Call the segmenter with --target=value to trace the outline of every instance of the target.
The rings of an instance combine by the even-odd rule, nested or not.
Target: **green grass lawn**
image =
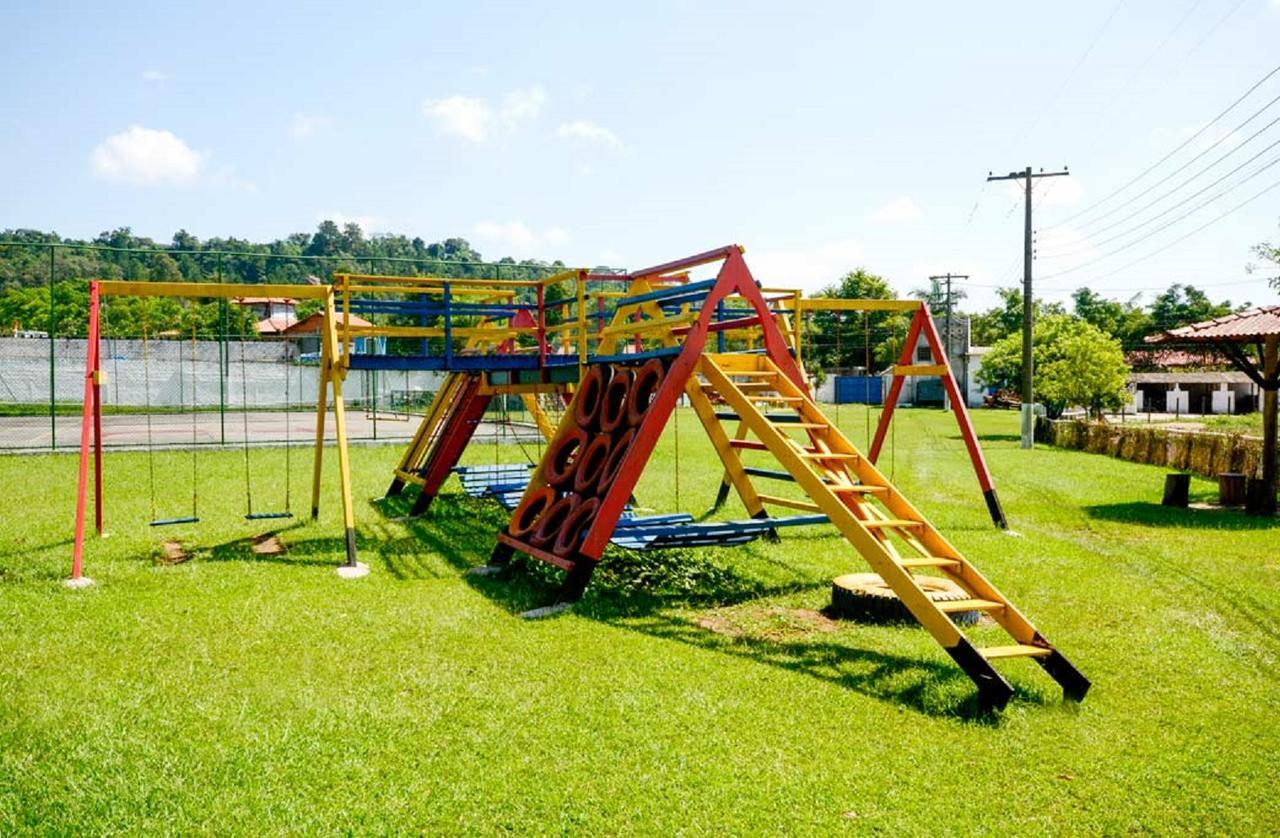
[[[59,584],[69,568],[75,459],[66,455],[0,457],[6,511],[0,522],[0,833],[496,832],[670,834],[879,832],[889,834],[1269,833],[1280,823],[1280,724],[1280,524],[1220,512],[1160,509],[1163,470],[1078,452],[1017,449],[1016,413],[982,412],[975,417],[1016,537],[992,529],[953,422],[938,411],[904,411],[882,464],[935,523],[1095,684],[1083,705],[1063,705],[1056,685],[1028,660],[1000,664],[1018,692],[999,718],[972,717],[972,685],[922,628],[834,623],[820,615],[832,576],[864,567],[843,541],[825,528],[787,531],[781,544],[652,554],[610,553],[576,613],[531,623],[515,615],[551,596],[552,574],[526,566],[509,581],[463,578],[462,570],[485,559],[505,518],[495,503],[464,498],[454,482],[422,521],[399,521],[411,500],[379,501],[400,450],[390,447],[353,448],[360,549],[373,574],[350,582],[333,574],[343,543],[334,481],[327,481],[321,521],[283,527],[286,556],[255,556],[246,539],[264,529],[244,521],[241,453],[200,452],[200,525],[151,531],[145,454],[108,455],[108,539],[89,542],[87,570],[99,585],[73,592]],[[645,506],[701,513],[713,496],[720,472],[692,413],[681,415],[679,479],[670,431],[636,491]],[[185,515],[190,503],[190,458],[166,452],[155,463],[165,483],[157,515]],[[253,451],[255,508],[281,503],[283,453]],[[183,540],[193,560],[169,567],[154,560],[162,538]],[[306,509],[306,456],[294,456],[293,508]],[[840,420],[856,444],[864,445],[864,413],[845,406]],[[475,445],[466,459],[493,462],[493,446]],[[1193,493],[1207,500],[1214,485],[1194,478]],[[507,445],[496,456],[516,461],[521,449]]]

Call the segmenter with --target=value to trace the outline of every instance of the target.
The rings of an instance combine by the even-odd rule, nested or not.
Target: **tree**
[[[1018,287],[997,288],[997,292],[1002,304],[981,314],[971,316],[971,334],[973,344],[979,346],[992,346],[1008,335],[1021,333],[1023,314],[1022,289]],[[1058,302],[1049,303],[1036,299],[1033,306],[1033,313],[1036,321],[1048,316],[1065,314],[1065,308]]]
[[[1151,317],[1154,330],[1164,331],[1193,323],[1220,317],[1230,313],[1234,310],[1230,300],[1214,304],[1204,292],[1190,285],[1174,284],[1157,297],[1151,308]]]
[[[848,368],[864,366],[870,353],[873,369],[893,364],[900,352],[907,327],[906,319],[900,313],[880,311],[864,314],[856,311],[836,312],[816,311],[811,318],[811,330],[806,339],[808,358],[818,369]],[[885,279],[860,266],[819,291],[817,296],[838,299],[895,299],[895,294]]]
[[[1083,331],[1064,337],[1057,347],[1057,357],[1037,372],[1037,384],[1042,401],[1046,404],[1085,407],[1091,417],[1101,420],[1105,410],[1119,410],[1127,402],[1127,382],[1129,370],[1119,341],[1108,337],[1090,324],[1085,324],[1093,332]]]
[[[930,276],[928,288],[919,287],[911,290],[911,296],[925,300],[932,314],[939,316],[945,313],[947,305],[947,295],[944,281]],[[951,294],[952,307],[954,312],[956,304],[967,297],[965,290],[953,286]]]
[[[1267,278],[1268,284],[1279,293],[1280,291],[1280,246],[1264,241],[1254,247],[1253,252],[1258,258],[1270,264],[1273,268],[1267,268],[1268,272],[1274,268],[1277,273]],[[1248,269],[1251,273],[1256,270],[1257,266],[1250,265]]]
[[[1134,347],[1141,346],[1142,337],[1153,331],[1151,319],[1143,309],[1136,304],[1136,298],[1124,303],[1105,298],[1088,288],[1079,288],[1072,295],[1075,315],[1121,341],[1122,346]]]
[[[1033,328],[1033,360],[1035,371],[1037,396],[1051,417],[1057,417],[1067,406],[1080,405],[1096,412],[1109,407],[1113,409],[1123,404],[1128,370],[1120,344],[1093,325],[1072,315],[1052,314],[1039,320]],[[976,378],[987,386],[1004,387],[1021,381],[1021,333],[1013,333],[998,341],[984,357]],[[1072,379],[1083,379],[1078,386]]]

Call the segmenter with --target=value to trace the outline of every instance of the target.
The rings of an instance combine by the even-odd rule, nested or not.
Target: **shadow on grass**
[[[1217,509],[1167,507],[1155,502],[1126,502],[1122,503],[1087,506],[1083,509],[1088,516],[1095,519],[1133,525],[1163,528],[1195,528],[1245,530],[1255,530],[1280,529],[1280,518],[1266,518],[1247,515],[1240,509]]]
[[[345,543],[342,538],[328,537],[295,540],[289,535],[307,528],[308,520],[295,520],[288,524],[207,547],[197,546],[192,547],[192,559],[211,562],[238,562],[271,563],[298,566],[316,566],[337,567],[341,560],[334,558],[345,556]],[[258,541],[272,536],[279,537],[285,548],[282,553],[255,553],[254,546]]]
[[[1021,438],[1020,434],[1014,433],[977,433],[977,439],[981,442],[1020,442]],[[948,440],[963,441],[963,436],[958,433],[946,435]]]
[[[999,718],[980,711],[972,683],[954,664],[845,646],[826,637],[785,641],[725,636],[705,627],[679,609],[716,608],[828,586],[798,572],[782,582],[765,583],[739,570],[744,550],[748,560],[787,566],[758,544],[720,549],[634,551],[609,548],[575,613],[601,623],[797,672],[932,716],[996,723]],[[494,534],[507,524],[508,515],[494,503],[461,495],[441,495],[423,516],[407,518],[412,498],[387,498],[371,503],[386,521],[360,531],[366,541],[386,536],[380,544],[369,543],[367,556],[376,551],[388,572],[400,579],[436,578],[444,574],[431,563],[442,559],[448,572],[457,573],[484,562],[494,545]],[[510,569],[499,577],[463,577],[470,587],[513,614],[551,602],[564,575],[560,571],[518,555]],[[1044,696],[1015,685],[1015,702],[1044,704]],[[739,556],[737,561],[727,561],[729,551]],[[909,631],[924,631],[918,627],[903,627]]]
[[[930,716],[958,719],[991,726],[999,724],[1000,716],[983,710],[979,705],[973,684],[955,664],[853,647],[824,639],[785,641],[740,637],[729,638],[683,615],[655,614],[640,619],[602,620],[612,625],[636,631],[655,637],[745,659],[801,674]],[[1013,702],[1043,705],[1050,703],[1043,694],[1014,683]],[[924,631],[917,626],[903,626],[903,631]]]

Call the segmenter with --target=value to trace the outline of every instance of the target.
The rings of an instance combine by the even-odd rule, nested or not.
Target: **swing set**
[[[84,553],[91,460],[93,467],[94,525],[99,536],[104,532],[104,502],[102,413],[102,387],[108,378],[101,362],[101,343],[111,338],[105,299],[115,297],[201,299],[232,299],[244,295],[245,285],[225,283],[153,282],[91,280],[72,572],[66,584],[76,588],[93,583],[84,573]],[[321,301],[325,315],[322,330],[313,463],[311,519],[318,518],[328,398],[332,392],[343,519],[346,533],[346,559],[338,571],[345,576],[361,576],[368,570],[357,561],[342,385],[348,369],[338,338],[333,291],[330,286],[288,285],[254,285],[255,293]],[[141,347],[144,392],[145,434],[151,518],[148,525],[156,528],[199,523],[200,447],[200,407],[197,384],[199,342],[193,322],[188,352],[186,336],[178,343],[178,409],[190,415],[190,439],[178,441],[190,451],[191,506],[188,514],[159,515],[157,498],[164,494],[164,472],[158,473],[153,413],[151,373],[154,337],[144,308]],[[240,342],[241,447],[243,454],[245,521],[292,519],[292,414],[295,404],[291,370],[286,366],[284,378],[284,448],[285,464],[283,508],[266,510],[255,506],[251,450],[248,359],[244,340]],[[118,371],[118,359],[113,351],[113,364]]]

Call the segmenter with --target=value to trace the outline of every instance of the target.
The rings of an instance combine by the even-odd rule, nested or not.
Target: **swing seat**
[[[818,514],[752,519],[722,522],[693,523],[692,516],[684,515],[655,516],[620,520],[611,540],[615,545],[637,550],[684,548],[706,546],[734,546],[752,542],[767,532],[782,527],[820,524],[829,522],[828,516]]]
[[[152,527],[159,527],[183,524],[198,523],[200,519],[194,516],[188,516],[184,517],[178,517],[153,520],[148,524]]]
[[[244,516],[245,520],[256,520],[279,519],[290,518],[294,517],[292,512],[286,511],[282,512],[267,512],[249,513]]]

